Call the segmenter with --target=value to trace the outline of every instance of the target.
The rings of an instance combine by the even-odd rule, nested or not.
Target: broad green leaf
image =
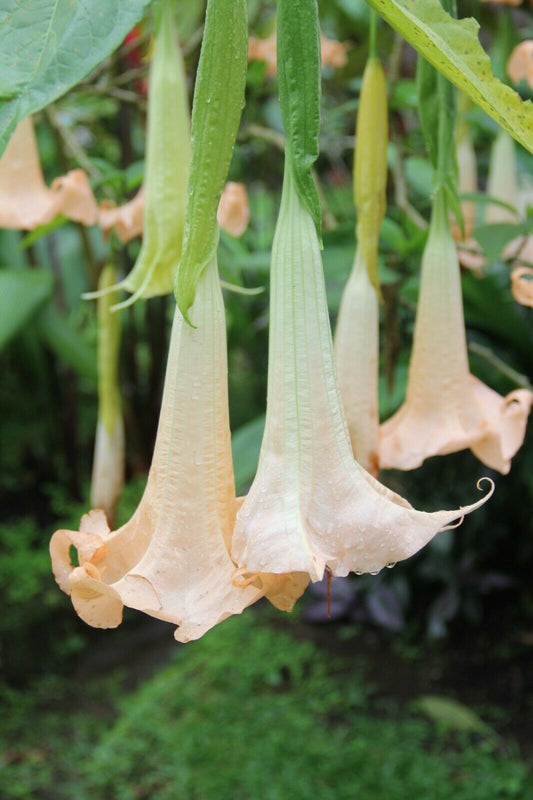
[[[39,313],[38,318],[39,331],[42,339],[58,357],[62,361],[81,376],[97,383],[96,352],[89,346],[69,322],[68,318],[56,310],[52,304],[48,303]]]
[[[0,269],[0,350],[23,327],[35,312],[51,295],[53,286],[51,276],[48,272],[26,269]]]
[[[192,115],[192,156],[182,252],[175,283],[175,294],[178,305],[185,318],[194,298],[198,281],[218,245],[217,207],[227,175],[243,107],[247,65],[248,37],[246,0],[208,0],[203,41],[196,79]]]
[[[321,232],[321,207],[311,168],[319,153],[320,104],[320,43],[317,5],[316,0],[278,0],[277,39],[278,79],[281,110],[286,136],[286,150],[293,172],[298,193],[303,203],[313,218],[320,237]]]
[[[501,256],[506,244],[519,237],[533,235],[533,221],[526,221],[518,224],[510,223],[496,223],[480,226],[475,229],[472,235],[479,242],[489,262],[495,261]]]
[[[33,0],[0,0],[0,156],[5,148],[11,134],[19,120],[51,103],[84,78],[94,67],[114,50],[144,14],[150,0]]]
[[[235,475],[235,484],[238,493],[246,491],[255,476],[264,429],[265,417],[262,415],[238,428],[232,436],[232,451]]]
[[[478,41],[479,23],[473,18],[456,20],[445,12],[438,0],[368,0],[384,19],[448,79],[468,95],[529,151],[533,152],[533,104],[529,101],[522,101],[517,93],[502,83],[492,74],[490,60]]]
[[[427,695],[421,697],[413,703],[414,708],[428,717],[435,722],[454,730],[468,732],[494,735],[494,731],[473,711],[463,704],[449,698],[433,695]]]

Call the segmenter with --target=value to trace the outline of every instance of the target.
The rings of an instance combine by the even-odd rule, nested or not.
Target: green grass
[[[71,800],[294,800],[479,800],[533,799],[533,777],[513,751],[479,736],[438,731],[426,720],[395,709],[372,704],[360,679],[310,643],[296,640],[289,634],[275,632],[250,611],[223,624],[200,640],[177,649],[173,662],[131,694],[114,701],[120,694],[115,683],[77,688],[78,696],[85,697],[85,710],[69,714],[51,709],[69,702],[56,681],[26,697],[11,695],[5,699],[11,710],[3,735],[6,751],[0,771],[3,798],[67,798]]]

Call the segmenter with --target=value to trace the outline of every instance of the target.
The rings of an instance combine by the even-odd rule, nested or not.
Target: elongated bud
[[[357,238],[367,270],[369,279],[380,297],[378,269],[378,246],[380,226],[385,213],[386,201],[388,120],[387,115],[387,97],[385,76],[379,58],[371,57],[368,61],[363,75],[356,129],[356,147],[354,163],[354,196],[357,214]]]
[[[111,307],[116,301],[116,294],[107,292],[98,298],[98,417],[91,487],[91,506],[104,510],[109,521],[112,525],[116,508],[124,482],[124,431],[121,400],[118,377],[118,366],[120,343],[120,316],[111,312]],[[106,266],[102,272],[99,283],[99,289],[107,289],[116,283],[116,272],[112,266]]]

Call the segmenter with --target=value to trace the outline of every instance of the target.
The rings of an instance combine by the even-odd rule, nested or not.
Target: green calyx
[[[298,194],[302,202],[312,216],[320,239],[322,215],[319,197],[311,170],[319,152],[320,106],[321,81],[320,62],[320,40],[317,5],[316,0],[278,0],[277,35],[277,51],[279,92],[282,116],[286,134],[286,154],[292,170]]]
[[[227,175],[243,107],[247,64],[248,38],[246,0],[208,0],[202,46],[196,81],[192,115],[192,156],[182,253],[174,287],[177,304],[188,321],[188,311],[194,300],[197,284],[218,245],[217,207]]]
[[[191,152],[187,90],[183,61],[178,46],[174,15],[175,0],[162,0],[150,73],[148,121],[143,244],[134,268],[122,284],[133,295],[122,306],[129,305],[139,297],[148,297],[167,294],[172,291],[174,276],[181,253]]]

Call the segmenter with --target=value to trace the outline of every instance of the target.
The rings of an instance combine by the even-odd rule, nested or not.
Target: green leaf
[[[38,327],[42,339],[58,357],[62,361],[69,366],[82,377],[86,378],[95,383],[97,383],[96,351],[88,345],[73,327],[66,316],[57,311],[50,302],[40,312],[38,316]]]
[[[264,428],[265,420],[264,414],[247,423],[240,427],[232,436],[232,448],[235,476],[235,482],[236,488],[239,493],[245,491],[252,481],[256,471]]]
[[[248,39],[246,0],[209,0],[207,7],[204,34],[194,93],[191,131],[193,152],[189,182],[183,248],[175,282],[175,294],[178,305],[186,320],[188,310],[193,303],[197,284],[218,245],[217,207],[227,175],[243,107],[247,65]]]
[[[294,176],[299,197],[313,218],[320,238],[321,234],[321,208],[318,194],[311,171],[312,166],[318,157],[319,149],[320,109],[320,43],[317,6],[316,0],[278,0],[277,41],[278,77],[281,112],[286,135],[286,151]]]
[[[94,67],[114,50],[144,14],[150,0],[33,0],[0,0],[0,74],[2,78],[0,86],[0,156],[3,151],[18,121],[52,102],[85,77]]]
[[[494,735],[494,731],[474,712],[463,704],[446,697],[427,695],[419,698],[413,705],[416,710],[424,714],[435,722],[457,731]]]
[[[48,272],[14,268],[16,269],[0,269],[0,350],[22,328],[41,305],[51,296],[53,285],[51,276]]]
[[[478,41],[479,23],[473,18],[456,20],[444,11],[438,0],[367,0],[395,30],[396,30],[435,67],[454,84],[469,96],[527,149],[533,153],[533,106],[530,101],[522,101],[518,94],[495,78],[491,70],[490,60]]]
[[[489,262],[494,262],[501,256],[506,244],[516,238],[531,235],[533,234],[533,221],[526,221],[518,224],[510,223],[496,223],[480,226],[475,229],[472,235],[479,243],[483,250],[486,257]]]

